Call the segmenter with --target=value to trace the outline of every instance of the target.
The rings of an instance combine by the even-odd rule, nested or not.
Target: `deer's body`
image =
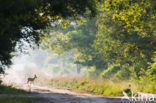
[[[27,79],[27,83],[33,83],[34,81],[37,77],[38,76],[34,75],[34,78],[29,78]]]

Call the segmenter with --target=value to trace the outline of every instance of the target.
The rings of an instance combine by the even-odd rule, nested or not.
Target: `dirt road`
[[[88,94],[84,94],[76,93],[66,89],[55,88],[42,86],[32,85],[31,88],[31,93],[27,94],[28,97],[33,98],[38,98],[40,99],[36,99],[35,103],[154,103],[152,102],[131,102],[127,100],[121,100],[123,99],[119,97],[113,98],[105,96],[100,96]],[[30,86],[23,86],[22,88],[26,90],[30,90]]]
[[[28,94],[28,97],[35,97],[33,98],[38,97],[43,99],[41,102],[40,100],[35,103],[121,103],[121,99],[119,98],[111,98],[99,96],[92,95],[86,94],[81,94],[69,91],[70,90],[60,89],[53,88],[43,87],[37,86],[33,86],[32,89],[33,92],[37,92],[36,93]]]

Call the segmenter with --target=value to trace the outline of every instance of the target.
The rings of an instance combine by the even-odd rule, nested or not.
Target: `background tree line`
[[[102,1],[98,0],[40,0],[16,0],[12,1],[8,0],[3,1],[1,0],[0,3],[0,11],[1,9],[0,20],[1,26],[0,33],[0,64],[1,70],[7,66],[11,64],[11,59],[14,55],[13,54],[16,50],[15,48],[18,43],[19,48],[22,52],[23,41],[27,42],[32,46],[35,44],[39,45],[46,49],[50,49],[51,51],[59,54],[63,54],[70,51],[73,57],[75,64],[80,64],[89,68],[88,72],[91,76],[100,77],[108,79],[109,78],[127,80],[145,80],[145,76],[149,80],[156,81],[156,46],[155,48],[156,42],[156,1],[154,0],[109,0]],[[97,18],[92,19],[88,19],[88,17],[96,17]]]
[[[79,20],[74,20],[69,18],[65,20],[70,21],[66,29],[61,26],[63,25],[58,25],[53,28],[48,28],[47,31],[51,31],[44,35],[51,35],[51,37],[46,38],[42,38],[44,47],[50,49],[56,53],[62,54],[69,51],[72,51],[73,57],[76,64],[80,64],[84,66],[88,66],[90,68],[89,72],[91,76],[101,77],[105,79],[109,79],[132,80],[144,80],[146,79],[154,81],[156,80],[156,63],[155,58],[156,46],[155,48],[156,42],[156,22],[155,24],[156,19],[155,12],[156,12],[155,8],[156,2],[153,0],[141,0],[137,1],[131,0],[106,0],[98,4],[97,3],[98,11],[97,9],[98,14],[96,18],[90,20],[83,17]]]
[[[69,17],[78,18],[79,15],[82,15],[86,17],[92,17],[96,15],[96,4],[97,0],[68,0],[18,0],[14,0],[12,1],[8,0],[2,1],[4,0],[0,0],[0,51],[0,71],[4,71],[2,70],[7,66],[11,65],[12,61],[11,60],[15,53],[12,53],[20,50],[24,52],[23,45],[24,45],[23,41],[27,42],[32,46],[35,44],[39,45],[40,38],[41,34],[47,26],[50,26],[52,22],[53,23],[58,20],[62,20]],[[18,44],[18,48],[17,50],[15,49]]]

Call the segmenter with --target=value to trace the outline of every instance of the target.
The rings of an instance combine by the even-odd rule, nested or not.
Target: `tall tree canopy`
[[[97,18],[92,21],[88,21],[83,24],[75,25],[71,27],[66,30],[61,30],[62,33],[58,39],[55,39],[53,43],[49,37],[49,42],[46,44],[50,44],[49,48],[55,49],[57,53],[57,51],[65,51],[69,50],[74,49],[78,50],[76,58],[76,62],[84,65],[96,67],[95,72],[97,70],[100,75],[105,78],[118,77],[121,79],[130,79],[139,80],[142,76],[146,75],[150,75],[152,80],[154,80],[155,76],[154,74],[156,69],[155,65],[156,37],[156,19],[155,12],[156,14],[155,8],[156,2],[153,0],[105,0],[100,3],[98,10],[98,14]],[[59,49],[56,50],[56,44]]]
[[[22,41],[23,40],[27,41],[29,43],[34,42],[38,44],[39,40],[39,35],[46,26],[50,25],[56,20],[65,18],[70,17],[78,17],[79,15],[88,16],[95,16],[96,14],[96,0],[11,0],[0,0],[0,66],[1,68],[7,65],[10,65],[12,56],[11,53],[15,51],[15,47],[17,43]]]
[[[83,22],[84,23],[77,21],[73,21],[70,25],[69,24],[67,29],[63,29],[61,26],[57,27],[53,30],[50,27],[50,30],[52,30],[50,34],[52,36],[50,37],[46,37],[43,39],[42,46],[43,47],[47,48],[54,52],[58,54],[62,54],[65,52],[72,51],[74,56],[74,62],[77,64],[81,64],[85,66],[94,66],[100,69],[104,68],[105,64],[106,63],[102,60],[101,56],[93,46],[94,42],[94,41],[96,38],[97,27],[96,26],[96,18],[95,18],[91,20],[81,19]],[[47,35],[46,33],[45,35]]]
[[[149,63],[153,63],[152,59],[156,50],[156,27],[155,23],[156,19],[155,13],[156,13],[155,8],[156,2],[153,0],[105,0],[102,4],[100,10],[100,14],[97,21],[97,25],[98,29],[97,38],[95,41],[94,46],[98,52],[102,55],[104,61],[108,63],[108,68],[107,70],[103,72],[103,77],[107,76],[108,73],[110,78],[111,77],[110,72],[115,71],[114,73],[124,79],[129,76],[130,77],[134,78],[135,80],[141,78],[139,77],[144,75],[144,73],[142,72],[153,71],[154,73],[155,69],[154,64],[152,64],[152,70],[148,70],[150,65],[149,64]],[[120,66],[120,69],[117,69],[116,66]],[[110,66],[114,65],[114,68]]]

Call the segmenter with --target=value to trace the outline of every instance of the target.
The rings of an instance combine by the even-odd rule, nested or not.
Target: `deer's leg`
[[[29,80],[27,80],[27,85],[29,82]]]

